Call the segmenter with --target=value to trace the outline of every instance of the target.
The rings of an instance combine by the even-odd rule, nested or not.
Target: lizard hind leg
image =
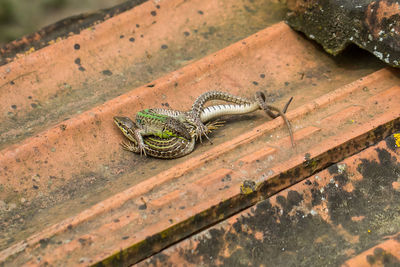
[[[187,126],[187,128],[189,128],[192,130],[188,131],[194,133],[196,140],[200,140],[200,142],[202,142],[202,138],[203,134],[208,140],[210,140],[206,133],[209,133],[210,132],[208,128],[208,124],[204,125],[204,123],[199,119],[201,118],[196,117],[192,111],[189,111],[185,117],[184,120]]]
[[[141,157],[142,155],[146,156],[145,146],[142,135],[143,131],[142,129],[138,128],[134,130],[133,133],[134,138],[137,142],[138,152],[139,150]]]
[[[187,140],[191,140],[191,136],[190,131],[183,122],[182,122],[178,119],[172,117],[168,117],[165,124],[163,131],[163,133],[165,133],[171,137],[175,136],[184,138]]]
[[[207,140],[211,142],[212,145],[212,142],[208,136],[208,133],[212,132],[208,125],[209,124],[205,125],[201,122],[197,124],[196,130],[199,141],[202,142],[202,136],[205,136]]]

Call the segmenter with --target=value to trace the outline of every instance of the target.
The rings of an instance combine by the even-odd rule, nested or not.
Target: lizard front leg
[[[140,152],[140,155],[144,154],[146,157],[146,153],[145,146],[143,139],[143,134],[144,136],[145,132],[143,129],[137,128],[135,129],[133,129],[133,137],[136,141],[137,143],[137,147]]]
[[[145,144],[144,144],[142,136],[145,132],[145,130],[130,119],[127,117],[121,117],[118,116],[114,117],[114,122],[122,132],[130,141],[134,142],[134,145],[130,144],[123,143],[122,145],[124,149],[134,152],[146,155],[145,148]]]

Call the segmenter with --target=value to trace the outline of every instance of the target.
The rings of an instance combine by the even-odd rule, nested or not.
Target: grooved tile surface
[[[342,161],[385,140],[393,158],[397,152],[398,137],[392,134],[400,130],[400,76],[398,70],[386,67],[373,56],[354,47],[336,57],[325,54],[320,47],[288,27],[282,20],[285,10],[280,1],[230,1],[169,0],[156,2],[149,1],[104,20],[78,34],[65,37],[39,50],[16,57],[0,67],[0,232],[0,264],[19,266],[61,265],[68,266],[97,264],[101,266],[129,265],[139,262],[171,245],[215,224],[230,221],[232,216],[265,200],[276,198],[283,212],[310,214],[299,204],[300,198],[291,188],[337,164]],[[125,139],[113,122],[113,116],[134,116],[140,109],[158,107],[188,110],[198,96],[209,90],[218,90],[253,99],[256,91],[265,90],[268,104],[281,108],[293,97],[287,113],[295,138],[295,148],[291,147],[288,130],[282,118],[270,119],[262,110],[247,115],[223,117],[224,126],[210,133],[210,141],[197,142],[194,152],[185,157],[172,160],[148,158],[122,150],[120,144]],[[355,257],[382,236],[355,236],[346,216],[339,212],[328,216],[324,211],[328,204],[316,197],[312,204],[322,220],[336,222],[335,229],[346,242],[360,242],[359,250],[340,251],[344,263]],[[357,185],[336,178],[340,197],[352,199]],[[320,195],[323,185],[306,188],[304,194]],[[255,239],[262,240],[269,232],[255,231]],[[379,249],[371,252],[376,263],[383,254]],[[366,213],[352,214],[353,221],[362,221]],[[329,237],[320,236],[314,241],[328,245]],[[255,184],[251,190],[241,193],[241,185]],[[251,255],[262,255],[264,250],[256,248]],[[399,181],[391,179],[390,184],[395,189]],[[307,231],[312,231],[314,225],[306,223]],[[286,196],[273,196],[279,192],[288,192]],[[276,244],[283,241],[272,235]],[[158,262],[160,255],[149,260]]]

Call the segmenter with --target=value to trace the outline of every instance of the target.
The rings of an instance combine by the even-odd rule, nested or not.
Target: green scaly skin
[[[185,124],[176,118],[158,113],[152,109],[144,109],[146,110],[139,111],[136,116],[136,122],[134,127],[132,127],[133,133],[137,142],[137,145],[139,149],[141,154],[146,154],[145,143],[143,139],[144,136],[155,136],[161,139],[167,139],[173,137],[178,137],[190,140],[191,136],[189,131]]]
[[[214,130],[222,125],[218,122],[206,124],[203,124],[209,121],[225,115],[233,115],[249,113],[261,109],[265,111],[270,117],[275,118],[281,115],[288,127],[292,145],[294,147],[294,141],[289,122],[284,114],[291,101],[291,98],[282,112],[277,108],[267,104],[265,96],[262,92],[256,92],[256,101],[252,101],[245,98],[235,96],[228,93],[215,91],[209,91],[198,97],[193,105],[191,110],[187,112],[158,108],[148,109],[138,112],[136,119],[136,124],[126,117],[115,117],[114,121],[124,134],[134,144],[123,144],[124,149],[137,153],[147,153],[151,156],[161,158],[177,158],[188,154],[194,149],[195,139],[201,139],[202,134],[206,136],[211,131],[210,127]],[[205,103],[212,100],[222,100],[227,102],[234,103],[234,105],[215,105],[204,108]],[[279,114],[274,114],[271,110],[277,111]]]

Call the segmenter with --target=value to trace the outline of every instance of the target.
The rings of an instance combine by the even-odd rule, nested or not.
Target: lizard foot
[[[145,147],[144,144],[140,144],[139,142],[138,147],[138,148],[140,152],[141,157],[142,155],[147,156],[145,151]]]
[[[121,145],[124,150],[136,153],[140,153],[140,155],[142,155],[147,156],[145,150],[145,146],[143,145],[137,145],[130,142],[122,142]]]
[[[211,133],[212,131],[221,127],[224,126],[225,121],[215,120],[216,121],[209,122],[205,125],[201,125],[203,126],[200,130],[198,126],[196,129],[196,134],[201,143],[202,141],[201,136],[203,135],[209,140],[211,144],[213,144],[207,134]]]
[[[211,132],[210,131],[207,126],[201,123],[202,124],[197,125],[196,130],[197,139],[202,143],[202,138],[203,134],[209,141],[211,141],[208,136],[207,133]]]
[[[206,124],[208,131],[208,133],[212,132],[212,130],[215,130],[223,126],[224,126],[225,121],[215,120],[216,121],[209,122]]]
[[[120,144],[124,150],[132,152],[136,152],[135,153],[138,151],[136,146],[134,145],[130,142],[121,142]]]

